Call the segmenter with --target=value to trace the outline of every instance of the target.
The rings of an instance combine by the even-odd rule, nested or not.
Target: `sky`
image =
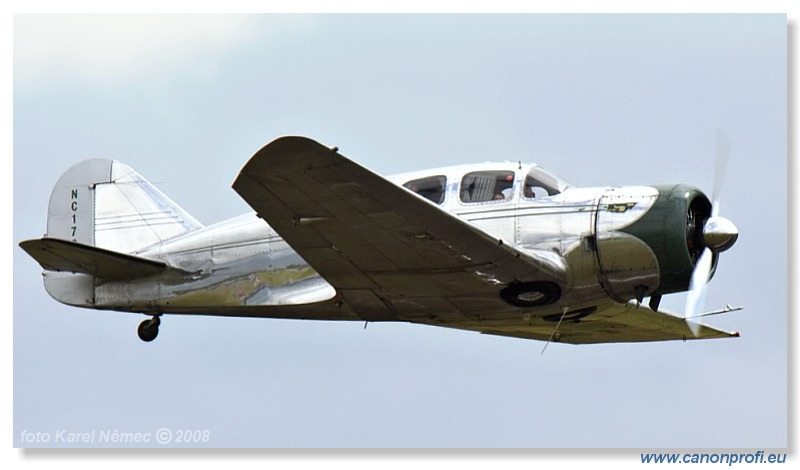
[[[13,440],[14,447],[78,447],[82,445],[21,441],[60,431],[142,433],[197,431],[208,440],[166,447],[267,448],[512,448],[537,449],[780,448],[788,447],[787,26],[786,15],[341,15],[14,15],[13,202]],[[739,226],[740,240],[721,260],[707,297],[708,310],[741,304],[745,310],[708,319],[713,326],[742,332],[740,339],[581,346],[544,343],[408,324],[341,323],[165,315],[158,339],[146,345],[135,334],[142,315],[75,309],[50,300],[42,285],[39,266],[15,244],[43,234],[50,191],[62,172],[82,159],[99,157],[119,159],[138,171],[205,225],[250,211],[230,186],[247,159],[264,144],[282,135],[307,135],[382,174],[490,160],[535,161],[576,186],[689,183],[711,192],[716,132],[727,134],[732,148],[721,198],[721,214]],[[663,309],[683,312],[684,294],[664,298]]]

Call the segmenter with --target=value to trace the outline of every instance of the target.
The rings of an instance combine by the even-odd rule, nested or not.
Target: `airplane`
[[[125,163],[107,159],[88,159],[69,168],[57,182],[50,196],[45,236],[21,242],[20,246],[42,266],[45,290],[58,302],[78,307],[145,314],[147,318],[138,326],[138,338],[149,343],[157,337],[163,314],[178,314],[365,322],[408,322],[539,341],[577,344],[640,342],[736,337],[740,335],[699,323],[700,317],[742,309],[734,306],[700,315],[698,302],[717,267],[720,254],[737,242],[738,228],[717,213],[719,205],[697,188],[684,184],[577,188],[535,164],[508,162],[453,166],[383,178],[337,151],[304,136],[283,136],[263,146],[246,163],[231,186],[255,211],[205,227]],[[689,291],[684,317],[658,309],[663,295]]]

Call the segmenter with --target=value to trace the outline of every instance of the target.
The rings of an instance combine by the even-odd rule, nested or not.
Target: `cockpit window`
[[[428,199],[437,204],[442,204],[445,196],[446,181],[446,177],[442,175],[438,175],[409,181],[402,186]]]
[[[559,194],[569,187],[568,183],[538,167],[534,167],[528,174],[525,180],[523,192],[523,197],[531,199],[535,199],[553,196]]]
[[[514,172],[508,171],[480,171],[468,173],[464,176],[461,182],[460,200],[468,203],[506,200],[511,198],[513,194]]]

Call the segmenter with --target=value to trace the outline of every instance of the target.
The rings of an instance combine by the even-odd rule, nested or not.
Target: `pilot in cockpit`
[[[497,181],[497,185],[495,188],[495,192],[493,196],[493,200],[507,200],[511,198],[513,194],[513,184],[514,178],[513,174],[510,174],[505,177],[505,181],[499,180]]]
[[[547,197],[548,193],[546,189],[540,186],[526,184],[524,187],[524,197],[526,198],[537,199]]]

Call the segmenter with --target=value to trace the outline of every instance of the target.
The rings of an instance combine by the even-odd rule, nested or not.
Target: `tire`
[[[555,302],[561,297],[561,289],[557,284],[550,282],[539,281],[535,282],[524,282],[512,284],[500,291],[500,297],[512,306],[527,308],[545,306]]]
[[[158,327],[160,322],[157,317],[155,318],[146,320],[141,322],[137,330],[138,335],[141,340],[145,342],[151,342],[157,337],[158,333]]]

